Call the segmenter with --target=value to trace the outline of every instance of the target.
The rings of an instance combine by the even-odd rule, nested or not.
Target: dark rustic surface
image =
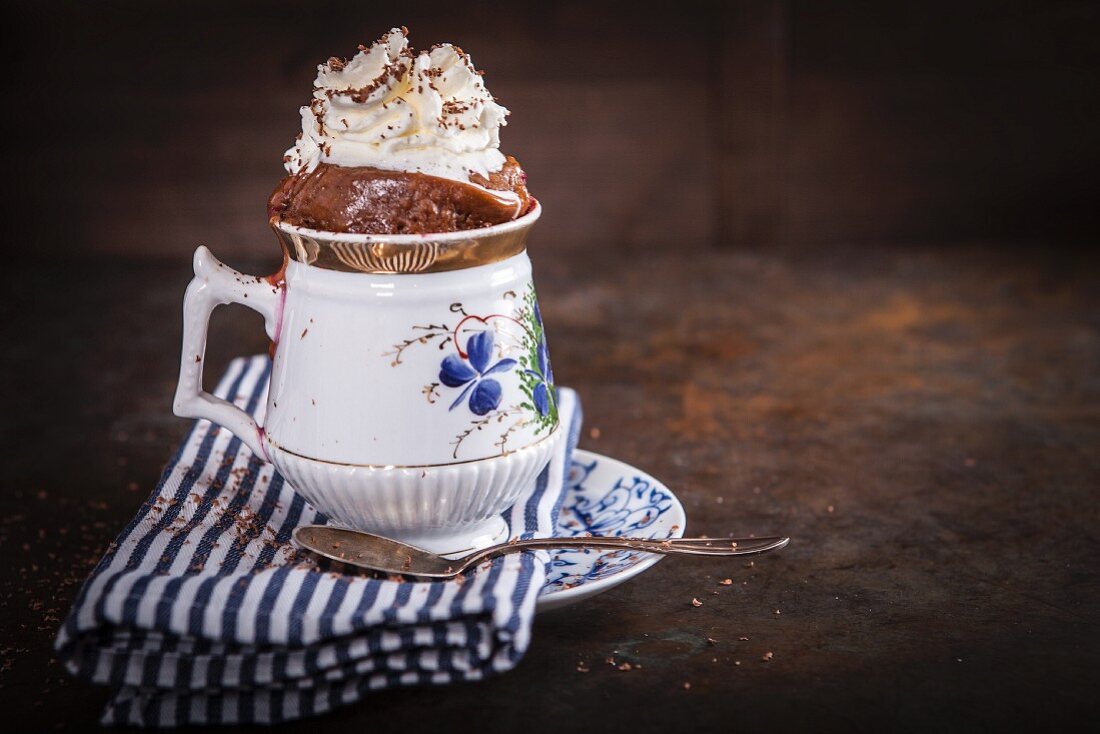
[[[684,502],[692,534],[788,532],[793,545],[746,568],[741,561],[671,560],[595,600],[537,619],[532,649],[517,670],[481,684],[388,693],[287,731],[815,731],[970,731],[1083,726],[1100,714],[1095,693],[1100,665],[1100,466],[1100,284],[1093,258],[1002,251],[989,246],[763,251],[636,259],[556,255],[536,236],[534,255],[557,374],[583,396],[588,422],[582,446],[635,463],[667,482]],[[177,366],[180,296],[190,273],[185,258],[171,265],[109,263],[67,268],[5,267],[2,439],[0,443],[0,661],[0,712],[21,731],[90,728],[106,699],[106,690],[66,679],[51,655],[51,639],[90,564],[142,501],[187,425],[169,413]],[[214,318],[210,372],[218,372],[232,356],[265,348],[258,318],[232,309]],[[610,656],[642,667],[622,673],[603,663]]]

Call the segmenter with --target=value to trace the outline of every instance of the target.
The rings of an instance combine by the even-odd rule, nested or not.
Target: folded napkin
[[[514,668],[528,647],[535,606],[550,557],[543,551],[507,555],[460,581],[421,583],[387,581],[323,571],[290,546],[291,531],[298,526],[327,520],[289,487],[278,473],[231,434],[202,419],[167,466],[153,494],[113,544],[84,585],[55,642],[59,656],[72,674],[115,688],[102,723],[150,726],[220,723],[273,723],[318,714],[354,701],[370,691],[398,686],[478,679]],[[560,414],[567,439],[535,482],[505,515],[514,537],[548,536],[554,532],[570,455],[577,442],[582,413],[574,392],[560,389]],[[215,392],[262,419],[270,363],[265,356],[235,359]]]

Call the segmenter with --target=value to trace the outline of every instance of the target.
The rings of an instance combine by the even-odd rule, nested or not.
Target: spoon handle
[[[758,554],[785,547],[789,542],[789,537],[739,538],[683,538],[663,540],[604,536],[606,537],[593,537],[560,538],[556,537],[521,540],[489,547],[458,560],[467,568],[486,560],[510,553],[533,549],[587,548],[632,550],[669,555],[729,556]]]

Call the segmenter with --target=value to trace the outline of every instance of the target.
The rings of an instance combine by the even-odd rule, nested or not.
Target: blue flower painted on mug
[[[553,373],[548,354],[541,311],[533,288],[529,283],[522,293],[505,291],[500,299],[511,304],[500,313],[470,312],[461,302],[451,303],[449,312],[461,317],[455,325],[449,327],[450,316],[429,324],[415,325],[413,335],[393,345],[391,350],[383,353],[394,367],[401,365],[403,352],[416,345],[431,345],[451,353],[440,362],[437,379],[424,386],[422,392],[430,405],[444,397],[448,388],[456,388],[457,395],[449,405],[449,412],[464,404],[470,411],[469,424],[455,436],[453,456],[457,458],[464,441],[471,436],[499,432],[494,447],[506,454],[510,435],[523,428],[537,436],[552,432],[558,425],[558,407]],[[501,380],[499,373],[506,372],[514,376]],[[509,397],[505,405],[505,386]]]
[[[531,399],[540,416],[545,417],[550,414],[554,397],[552,392],[554,383],[552,368],[550,363],[541,311],[537,300],[531,298],[531,306],[534,322],[532,331],[537,335],[537,342],[535,346],[535,360],[537,369],[525,368],[524,373],[531,376],[529,383],[531,390]]]
[[[502,396],[502,388],[499,382],[490,375],[506,371],[516,364],[516,359],[504,358],[489,366],[494,344],[494,337],[492,331],[481,331],[471,336],[466,343],[465,358],[460,354],[449,355],[442,361],[439,376],[441,383],[451,388],[464,387],[462,391],[448,409],[453,410],[469,395],[468,406],[471,412],[479,416],[484,416],[499,406]]]
[[[537,382],[532,392],[532,400],[540,415],[547,416],[550,411],[551,391],[553,387],[553,374],[549,359],[545,338],[540,338],[537,348],[538,371],[532,370],[525,371],[534,376]]]

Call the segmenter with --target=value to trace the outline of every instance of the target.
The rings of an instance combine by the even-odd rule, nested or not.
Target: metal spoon
[[[757,554],[782,548],[789,543],[789,537],[739,538],[686,538],[662,540],[616,537],[537,538],[510,542],[489,547],[458,558],[447,558],[398,541],[363,532],[322,525],[305,525],[293,530],[293,538],[301,546],[331,560],[380,572],[435,579],[449,579],[486,560],[502,555],[529,549],[566,548],[621,549],[670,555],[731,556]]]

